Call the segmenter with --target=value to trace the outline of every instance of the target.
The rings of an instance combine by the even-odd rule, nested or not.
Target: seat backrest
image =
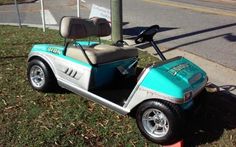
[[[107,36],[111,34],[111,28],[109,23],[106,19],[102,18],[93,17],[95,18],[91,18],[91,19],[95,25],[97,30],[97,32],[96,36],[101,37]]]
[[[83,38],[96,35],[96,27],[93,22],[92,20],[79,18],[77,17],[64,17],[61,19],[60,26],[60,33],[62,37],[72,39],[76,39]]]
[[[77,39],[84,38],[92,36],[102,37],[110,35],[111,31],[111,29],[109,23],[106,19],[101,18],[85,19],[76,17],[66,16],[61,19],[60,26],[60,35],[65,38],[72,39]]]

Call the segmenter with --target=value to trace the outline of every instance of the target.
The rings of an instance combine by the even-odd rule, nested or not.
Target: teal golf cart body
[[[138,48],[118,45],[106,45],[96,42],[82,41],[74,41],[77,39],[93,36],[101,37],[110,35],[110,25],[105,19],[95,18],[91,20],[74,17],[63,17],[60,26],[60,34],[67,40],[65,45],[41,44],[34,45],[28,57],[28,69],[27,76],[32,87],[36,90],[45,92],[54,89],[57,85],[109,108],[123,115],[128,114],[135,117],[139,128],[142,134],[148,139],[154,142],[162,144],[167,144],[175,141],[183,130],[183,119],[182,115],[183,111],[191,109],[195,104],[195,100],[197,95],[202,92],[207,82],[207,75],[202,69],[190,61],[183,57],[177,57],[167,60],[153,41],[153,36],[158,32],[159,26],[155,25],[142,32],[136,39],[136,43],[150,42],[163,61],[150,65],[143,69],[138,69]]]

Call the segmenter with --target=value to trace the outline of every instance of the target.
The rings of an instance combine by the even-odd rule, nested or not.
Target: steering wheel
[[[158,32],[159,28],[159,27],[158,25],[155,25],[151,26],[145,30],[143,31],[136,37],[135,42],[137,44],[142,43],[147,41],[151,41],[153,40],[153,36]]]

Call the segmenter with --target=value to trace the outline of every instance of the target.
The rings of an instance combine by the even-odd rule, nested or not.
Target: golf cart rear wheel
[[[183,117],[181,116],[181,112],[179,108],[175,105],[168,102],[162,101],[164,102],[154,101],[148,101],[143,103],[138,107],[136,115],[136,121],[139,129],[142,134],[149,140],[156,143],[161,144],[169,144],[173,143],[179,139],[182,135],[181,132],[183,124]]]
[[[52,90],[56,85],[56,80],[53,73],[51,69],[46,62],[43,61],[39,59],[34,59],[30,61],[28,65],[27,74],[28,79],[33,89],[34,89],[38,91],[47,92]]]

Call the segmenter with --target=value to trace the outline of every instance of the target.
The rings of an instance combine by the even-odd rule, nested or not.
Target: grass
[[[63,39],[59,36],[58,31],[48,30],[43,34],[41,29],[23,27],[22,29],[10,26],[0,26],[0,129],[0,146],[156,146],[142,137],[136,125],[135,120],[127,116],[123,116],[119,115],[114,112],[72,93],[40,93],[32,90],[26,78],[27,56],[33,44],[40,43],[46,43],[63,44]],[[209,93],[205,96],[208,99],[206,108],[203,115],[191,118],[185,128],[187,131],[184,139],[187,146],[223,146],[232,147],[236,146],[236,100],[233,96],[222,93]],[[139,66],[143,66],[147,63],[154,62],[155,58],[144,52],[140,52],[140,62]]]
[[[110,146],[114,145],[121,146],[132,146],[136,144],[143,146],[152,144],[142,137],[137,128],[134,120],[126,116],[122,116],[74,94],[70,93],[61,94],[45,93],[40,93],[32,90],[26,78],[27,56],[33,44],[40,43],[48,43],[63,44],[63,40],[59,35],[57,31],[48,30],[43,34],[41,29],[29,28],[24,27],[20,30],[18,27],[0,26],[0,83],[0,146],[70,146],[96,146],[103,145]],[[156,58],[151,57],[146,53],[142,53],[141,57],[146,57],[147,60],[152,60]]]

